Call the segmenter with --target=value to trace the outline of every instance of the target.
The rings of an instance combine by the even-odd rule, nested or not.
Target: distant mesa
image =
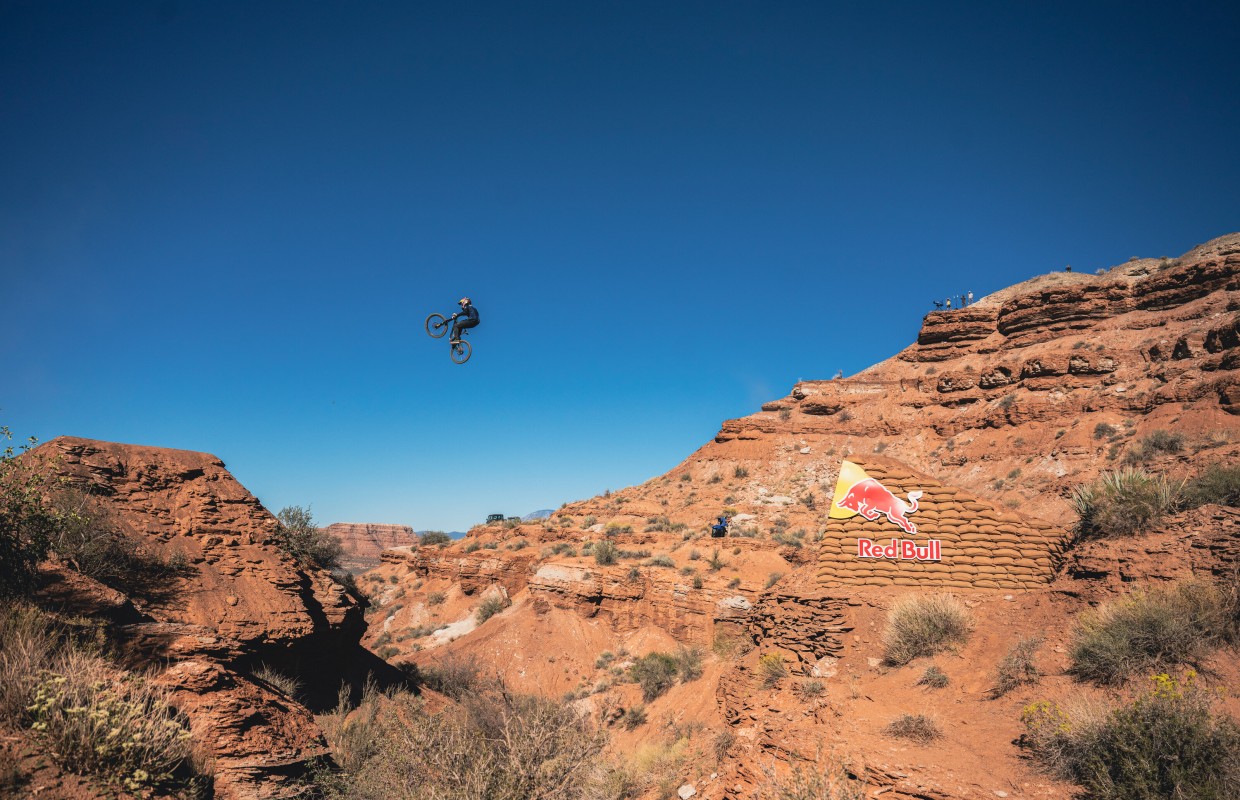
[[[380,563],[380,554],[385,549],[413,544],[417,542],[417,534],[410,526],[384,523],[366,523],[338,522],[330,525],[322,530],[339,539],[344,549],[341,561],[342,567],[348,571],[355,574],[374,568]]]

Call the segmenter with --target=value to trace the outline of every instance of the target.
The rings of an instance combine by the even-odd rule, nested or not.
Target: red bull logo
[[[835,506],[856,512],[869,521],[876,520],[881,514],[908,533],[915,535],[917,531],[916,527],[906,516],[917,511],[922,491],[913,491],[908,494],[908,503],[902,500],[873,478],[867,478],[850,487],[842,498],[835,501]]]
[[[843,519],[858,515],[871,522],[883,517],[909,535],[918,535],[917,527],[908,517],[918,511],[922,491],[909,491],[906,501],[869,476],[856,464],[844,460],[829,514],[830,518]],[[933,539],[921,544],[913,540],[896,539],[885,545],[861,537],[858,541],[858,558],[885,558],[901,560],[941,561],[941,542]]]
[[[861,538],[858,542],[858,558],[884,558],[900,560],[935,561],[941,560],[941,542],[937,540],[929,540],[924,545],[912,540],[893,540],[887,545],[880,545],[869,539]]]

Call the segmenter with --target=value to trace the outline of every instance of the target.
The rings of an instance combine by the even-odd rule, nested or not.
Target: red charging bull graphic
[[[916,527],[905,515],[917,512],[919,505],[920,491],[909,492],[907,503],[892,493],[873,478],[867,478],[850,487],[844,496],[834,503],[837,507],[854,511],[870,521],[876,520],[880,514],[886,516],[888,520],[902,528],[905,532],[915,535],[917,531]]]
[[[867,475],[861,467],[849,461],[843,461],[829,515],[832,519],[844,519],[858,515],[871,522],[882,516],[909,535],[918,535],[917,527],[908,517],[919,509],[919,501],[923,492],[910,490],[905,501],[882,485],[879,481]],[[869,539],[859,539],[857,556],[861,558],[885,558],[901,560],[936,561],[941,560],[941,542],[933,539],[923,544],[912,540],[893,540],[887,545],[878,544]]]

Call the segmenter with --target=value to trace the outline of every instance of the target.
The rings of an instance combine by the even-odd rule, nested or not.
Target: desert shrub
[[[675,684],[677,676],[680,672],[680,665],[675,657],[667,653],[653,652],[636,660],[629,668],[629,677],[641,686],[644,698],[648,703],[660,696]]]
[[[189,770],[191,752],[187,719],[168,704],[166,691],[137,676],[111,668],[102,659],[70,649],[55,669],[44,672],[28,708],[31,728],[37,737],[46,741],[60,763],[71,771],[96,774],[135,793],[173,782],[179,772],[182,776]]]
[[[758,657],[758,673],[765,688],[772,688],[788,675],[787,667],[782,656],[777,653],[769,653]]]
[[[645,528],[645,532],[655,532],[670,531],[672,524],[669,518],[664,515],[647,517],[647,524]]]
[[[334,712],[319,718],[335,760],[343,769],[342,775],[321,769],[315,780],[317,793],[326,798],[394,798],[520,800],[528,798],[587,797],[606,736],[566,704],[546,699],[510,693],[501,689],[473,694],[435,713],[427,712],[421,699],[404,691],[386,695],[370,689],[357,709],[350,709],[345,696]]]
[[[680,481],[685,482],[692,482],[692,477],[691,473],[687,472],[680,475]]]
[[[47,556],[51,535],[59,523],[57,513],[45,499],[50,484],[40,465],[29,458],[21,458],[37,441],[32,438],[16,452],[7,444],[0,454],[0,597],[19,597],[28,595],[34,586],[37,564]],[[6,442],[13,438],[8,428],[0,425],[0,438]]]
[[[727,755],[729,751],[736,741],[736,735],[730,728],[722,731],[716,735],[712,743],[712,749],[717,761],[722,761]]]
[[[168,591],[170,581],[187,570],[188,566],[184,556],[165,558],[126,533],[102,504],[93,495],[71,488],[57,492],[51,501],[57,521],[49,539],[50,549],[75,570],[108,586],[145,599],[154,599]]]
[[[481,545],[478,541],[472,540],[464,545],[462,549],[464,553],[472,553],[480,549]]]
[[[743,635],[734,635],[722,630],[716,630],[712,640],[712,651],[721,658],[728,659],[737,658],[752,649],[753,644],[751,639]]]
[[[604,540],[597,543],[593,548],[593,556],[596,563],[601,566],[612,565],[618,562],[618,550],[615,544],[609,540]]]
[[[343,553],[343,548],[338,538],[320,529],[315,525],[309,509],[296,506],[290,506],[282,509],[277,515],[278,524],[276,534],[276,545],[291,556],[303,567],[316,567],[328,570],[340,569],[340,558]]]
[[[451,654],[431,666],[419,668],[419,676],[422,683],[432,689],[455,699],[474,694],[480,690],[484,682],[482,668],[473,658]]]
[[[634,730],[638,727],[646,723],[647,719],[646,711],[644,706],[634,706],[627,709],[621,718],[621,724],[628,730]]]
[[[992,698],[1001,697],[1021,685],[1037,682],[1041,675],[1035,660],[1036,653],[1041,644],[1041,638],[1020,638],[998,664],[996,671],[995,684],[991,691]]]
[[[719,549],[715,548],[712,552],[711,557],[707,563],[711,570],[712,571],[717,572],[728,564],[721,558]]]
[[[772,588],[783,576],[783,572],[773,572],[768,575],[768,578],[765,584],[765,588],[768,589]]]
[[[694,576],[692,581],[692,585],[694,589],[702,589],[704,585],[703,579],[699,576]]]
[[[1199,580],[1186,580],[1165,588],[1136,592],[1082,614],[1075,627],[1069,651],[1071,663],[1069,671],[1079,679],[1110,685],[1121,683],[1132,674],[1166,669],[1184,663],[1194,663],[1220,644],[1237,641],[1237,610],[1234,593],[1226,592],[1214,584]]]
[[[699,551],[693,548],[688,555],[689,560],[693,561],[698,560],[702,557]]]
[[[679,678],[681,682],[688,682],[700,678],[703,673],[703,651],[697,647],[686,647],[682,644],[672,655],[676,663]]]
[[[1104,473],[1094,483],[1074,489],[1072,502],[1078,515],[1077,534],[1083,538],[1103,538],[1129,536],[1145,532],[1159,523],[1163,517],[1178,505],[1183,485],[1136,469],[1124,469],[1119,471]]]
[[[843,764],[831,763],[820,758],[811,764],[795,764],[788,774],[778,775],[773,766],[763,766],[763,781],[754,796],[754,800],[864,800],[866,796],[866,785],[864,781],[852,778]]]
[[[778,414],[780,420],[784,421],[788,421],[791,416],[791,411],[788,409],[781,409]]]
[[[825,693],[826,687],[823,681],[815,679],[812,679],[803,681],[796,686],[794,691],[804,699],[808,699],[820,696]]]
[[[142,678],[115,667],[102,657],[96,628],[58,621],[29,605],[13,604],[0,609],[0,720],[32,730],[65,769],[92,774],[138,795],[152,790],[189,791],[198,781],[191,764],[188,726],[185,718],[168,705],[165,691]]]
[[[944,688],[950,683],[949,678],[937,665],[930,665],[924,670],[922,674],[916,682],[916,685],[927,686],[931,688]]]
[[[476,612],[476,618],[479,625],[483,624],[489,619],[502,611],[510,605],[511,601],[504,595],[497,593],[492,593],[482,600]]]
[[[675,562],[667,554],[660,554],[655,556],[648,561],[648,565],[669,568],[675,568]]]
[[[1185,438],[1183,434],[1159,429],[1152,432],[1142,439],[1141,446],[1144,450],[1151,452],[1178,453],[1184,448]]]
[[[1098,422],[1093,429],[1093,439],[1100,439],[1115,437],[1119,432],[1117,428],[1105,422]]]
[[[1240,506],[1240,466],[1234,465],[1213,464],[1207,467],[1200,476],[1189,481],[1186,486],[1184,496],[1185,504],[1191,507],[1195,507],[1208,503],[1214,503],[1233,507]]]
[[[615,660],[615,654],[610,651],[605,651],[597,657],[595,664],[595,669],[605,669]]]
[[[418,543],[423,546],[440,545],[445,545],[451,542],[450,536],[446,533],[442,531],[426,531],[421,536]]]
[[[291,677],[263,664],[254,670],[253,676],[261,682],[266,683],[292,698],[298,698],[302,687],[301,681],[295,677]]]
[[[1223,800],[1240,796],[1240,730],[1230,718],[1212,713],[1210,693],[1196,685],[1195,675],[1190,671],[1182,682],[1164,673],[1153,677],[1154,687],[1130,703],[1105,712],[1085,707],[1064,709],[1046,700],[1029,705],[1022,714],[1025,731],[1020,741],[1041,763],[1058,776],[1081,784],[1089,797],[1099,800],[1130,800],[1134,798],[1173,798],[1177,800]]]
[[[595,515],[587,515],[583,520],[581,526],[583,529],[587,529],[595,525],[597,521]]]
[[[427,603],[432,606],[444,603],[446,599],[446,594],[441,591],[433,591],[427,594]]]
[[[887,664],[896,666],[906,664],[917,657],[933,655],[949,647],[967,641],[972,625],[971,615],[960,601],[948,595],[908,595],[897,600],[888,616],[888,624],[884,634],[884,657]]]
[[[731,589],[735,589],[741,586],[742,582],[740,578],[732,578],[727,585],[727,588]]]
[[[629,525],[623,524],[616,522],[608,522],[605,527],[605,533],[608,535],[614,535],[631,533],[633,528]]]
[[[939,738],[942,734],[933,718],[923,714],[909,714],[905,713],[898,717],[883,728],[883,733],[889,737],[906,739],[924,744]]]
[[[749,471],[745,467],[737,466],[734,471],[734,477],[738,479],[743,479],[749,477]]]

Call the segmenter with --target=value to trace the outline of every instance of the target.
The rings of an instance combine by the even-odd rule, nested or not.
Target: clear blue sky
[[[564,2],[560,3],[78,2],[0,0],[0,424],[43,439],[63,434],[215,452],[270,508],[310,504],[318,521],[373,521],[460,530],[489,512],[521,513],[638,482],[668,469],[716,433],[720,422],[786,393],[795,380],[856,372],[907,345],[934,296],[990,291],[1066,264],[1088,271],[1140,256],[1174,255],[1240,226],[1240,4],[1104,3]],[[421,327],[428,312],[452,310],[460,295],[471,294],[482,314],[472,361],[457,367]]]

